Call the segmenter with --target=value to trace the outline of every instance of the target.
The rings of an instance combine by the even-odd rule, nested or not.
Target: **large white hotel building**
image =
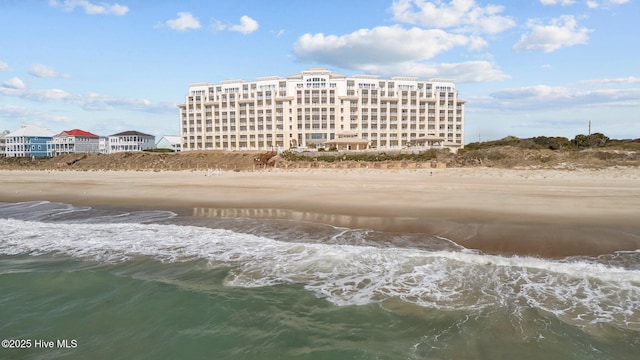
[[[464,145],[464,101],[460,100],[452,80],[437,79],[425,81],[410,77],[396,77],[384,79],[371,75],[357,75],[350,77],[333,73],[326,69],[317,67],[283,78],[277,76],[259,78],[255,81],[227,80],[219,84],[205,82],[190,84],[184,103],[179,105],[182,150],[284,150],[292,148],[337,147],[347,149],[401,149],[407,147],[441,147],[456,151]]]

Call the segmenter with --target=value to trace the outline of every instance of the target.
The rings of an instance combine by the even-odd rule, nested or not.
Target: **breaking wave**
[[[164,262],[181,262],[204,260],[212,267],[229,269],[224,285],[238,287],[263,287],[284,284],[299,284],[316,295],[338,305],[356,305],[397,300],[439,310],[481,310],[494,307],[511,307],[515,312],[533,309],[550,314],[569,324],[586,328],[606,324],[633,331],[640,331],[640,252],[621,252],[605,258],[574,258],[555,260],[526,257],[508,257],[489,255],[462,249],[432,251],[412,248],[292,241],[287,241],[229,230],[187,225],[153,223],[176,215],[170,212],[150,211],[127,213],[103,213],[89,208],[63,207],[46,203],[24,203],[20,204],[2,204],[1,212],[14,214],[8,219],[0,219],[0,255],[31,255],[58,254],[103,262],[126,262],[141,257],[148,257]],[[65,222],[50,221],[64,215]]]

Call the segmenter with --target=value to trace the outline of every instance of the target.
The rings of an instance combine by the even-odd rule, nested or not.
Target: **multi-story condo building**
[[[80,153],[99,153],[99,136],[89,132],[77,129],[62,131],[60,134],[53,136],[52,140],[47,142],[47,152],[48,156],[55,156],[63,154]]]
[[[135,131],[126,131],[108,136],[108,153],[139,151],[155,148],[155,136]]]
[[[5,153],[7,157],[42,157],[47,156],[47,141],[50,141],[55,134],[47,129],[31,125],[24,125],[19,129],[10,133],[5,136]]]
[[[264,77],[252,82],[241,80],[226,80],[219,84],[204,82],[191,84],[184,104],[179,105],[182,150],[282,150],[299,147],[333,146],[342,144],[351,149],[400,149],[408,146],[443,147],[456,151],[464,145],[464,101],[459,98],[453,80],[438,79],[422,81],[412,77],[394,77],[386,80],[373,75],[358,75],[351,77],[335,74],[324,68],[315,67],[287,77]]]

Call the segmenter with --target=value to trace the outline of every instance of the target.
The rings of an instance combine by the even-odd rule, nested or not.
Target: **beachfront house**
[[[63,154],[86,153],[99,153],[99,136],[83,130],[77,129],[64,131],[54,136],[51,140],[47,142],[47,150],[48,156],[55,156]]]
[[[47,156],[47,142],[53,139],[54,133],[47,129],[32,125],[23,125],[21,128],[6,135],[5,138],[5,153],[7,157],[43,157]]]
[[[164,135],[156,144],[156,148],[159,149],[170,149],[174,151],[174,152],[178,152],[181,151],[181,140],[180,136],[174,136]]]
[[[141,151],[155,148],[155,136],[135,131],[126,131],[108,136],[108,153],[128,152]]]
[[[0,157],[5,157],[6,155],[6,135],[10,132],[6,130],[1,133],[0,134]]]

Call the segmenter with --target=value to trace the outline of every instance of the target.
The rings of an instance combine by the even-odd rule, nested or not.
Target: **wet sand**
[[[604,170],[561,171],[557,170],[510,170],[487,168],[455,169],[382,170],[378,169],[307,169],[246,172],[190,172],[92,171],[86,172],[64,171],[0,171],[0,201],[8,202],[46,200],[82,205],[176,210],[188,215],[205,216],[237,216],[283,218],[326,223],[341,226],[403,232],[420,232],[446,237],[466,247],[492,253],[554,257],[607,254],[621,250],[632,251],[640,248],[640,168],[612,168]]]

